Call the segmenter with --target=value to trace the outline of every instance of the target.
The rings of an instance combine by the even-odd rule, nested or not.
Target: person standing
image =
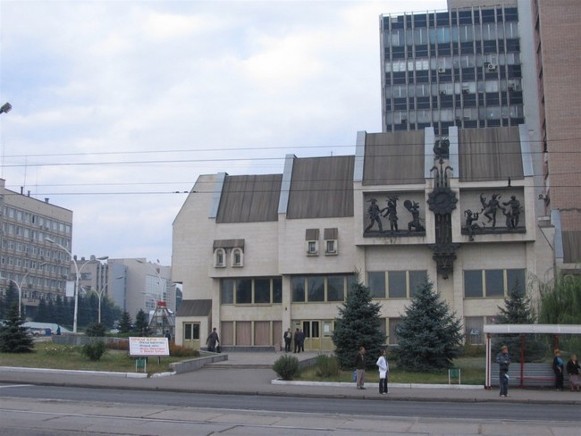
[[[217,351],[216,350],[216,344],[220,342],[219,339],[216,329],[217,328],[213,328],[213,330],[208,337],[206,343],[208,347],[208,351],[213,352]]]
[[[296,353],[300,351],[300,335],[299,328],[296,328],[294,335],[294,353]]]
[[[299,333],[299,352],[303,352],[305,351],[304,347],[305,339],[305,334],[303,330],[301,329]]]
[[[381,350],[381,353],[376,363],[379,369],[379,393],[385,396],[388,392],[388,388],[387,385],[388,379],[389,365],[386,356],[385,350]]]
[[[562,357],[559,349],[554,349],[554,357],[552,367],[555,374],[555,389],[562,391],[564,386],[564,361]]]
[[[570,391],[576,391],[574,390],[581,391],[581,379],[580,373],[581,367],[577,359],[576,354],[572,354],[566,366],[567,371],[569,375]]]
[[[291,350],[292,333],[291,328],[288,328],[288,329],[284,334],[283,336],[285,345],[285,352],[290,352]]]
[[[511,362],[510,356],[508,352],[508,347],[504,344],[496,357],[496,361],[499,365],[499,371],[500,397],[508,397],[508,382],[509,378],[508,374],[509,366]]]
[[[365,359],[365,354],[366,350],[365,350],[364,346],[360,346],[359,351],[357,354],[355,361],[356,373],[356,385],[357,389],[367,389],[364,387],[365,379],[365,370],[366,366]]]

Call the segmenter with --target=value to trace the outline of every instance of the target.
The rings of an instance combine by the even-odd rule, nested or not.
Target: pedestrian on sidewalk
[[[552,366],[555,374],[555,388],[560,391],[563,391],[564,385],[564,361],[562,357],[559,349],[554,349],[554,357]]]
[[[567,371],[569,375],[570,391],[581,391],[581,378],[580,373],[581,367],[577,359],[576,354],[572,354],[566,366]]]
[[[357,389],[367,389],[364,387],[365,379],[365,370],[366,366],[365,359],[365,354],[366,350],[365,350],[364,346],[360,346],[359,351],[357,354],[355,361],[356,373],[356,385]]]
[[[304,347],[305,339],[305,334],[303,330],[301,329],[299,332],[299,352],[303,352],[305,351]]]
[[[388,388],[387,384],[388,380],[389,365],[386,357],[386,353],[383,348],[379,357],[376,363],[379,369],[379,393],[385,396],[388,392]]]
[[[511,362],[511,358],[508,352],[508,347],[505,345],[503,345],[500,350],[496,357],[496,361],[499,365],[499,371],[500,397],[508,397],[508,384],[509,378],[508,374],[509,366]]]
[[[290,352],[291,350],[292,333],[291,328],[287,328],[289,329],[284,333],[283,337],[285,345],[285,352]]]
[[[216,346],[220,341],[215,327],[213,330],[208,337],[206,343],[208,347],[208,351],[213,352],[217,351],[216,350]]]

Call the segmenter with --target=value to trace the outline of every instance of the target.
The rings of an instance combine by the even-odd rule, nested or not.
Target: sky
[[[329,1],[239,1],[14,0],[0,0],[0,105],[8,101],[14,109],[0,116],[0,177],[6,180],[7,188],[73,211],[72,253],[82,257],[141,258],[171,266],[172,223],[199,175],[205,174],[282,174],[285,154],[293,153],[296,157],[354,155],[357,131],[381,132],[379,15],[447,9],[445,0]]]

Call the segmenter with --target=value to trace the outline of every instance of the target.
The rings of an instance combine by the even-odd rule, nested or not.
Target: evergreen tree
[[[120,319],[122,315],[122,311],[119,307],[114,304],[114,302],[105,295],[102,299],[101,306],[101,322],[108,328],[112,328],[116,320]]]
[[[508,297],[504,299],[504,307],[498,307],[499,311],[495,318],[495,324],[534,324],[536,321],[536,315],[530,299],[517,282],[514,287],[509,293]],[[525,362],[535,361],[541,359],[545,355],[546,347],[538,335],[525,335],[524,340],[524,358]],[[520,335],[498,335],[493,338],[492,344],[493,350],[498,350],[503,345],[507,345],[515,361],[520,361],[520,356],[521,340]]]
[[[50,322],[51,320],[50,316],[49,307],[44,299],[40,300],[38,308],[36,314],[34,318],[34,321],[39,322]]]
[[[13,353],[25,353],[32,352],[34,347],[33,339],[22,325],[24,322],[20,316],[18,308],[18,304],[14,304],[8,313],[8,318],[5,324],[0,326],[0,352]]]
[[[460,321],[447,305],[433,289],[432,283],[428,282],[416,290],[415,294],[401,319],[397,332],[399,346],[396,351],[395,357],[400,367],[413,371],[433,371],[452,367],[452,360],[460,355],[462,348],[462,326]]]
[[[132,320],[130,315],[126,310],[122,315],[121,319],[119,323],[119,332],[122,333],[128,333],[131,331],[132,327]]]
[[[8,318],[10,312],[13,306],[14,305],[18,305],[18,290],[15,284],[11,280],[9,284],[4,293],[4,296],[0,302],[2,303],[0,309],[0,319]]]
[[[336,327],[333,333],[333,342],[336,347],[335,351],[340,367],[345,369],[354,367],[355,359],[360,346],[364,346],[369,357],[366,361],[369,367],[375,367],[375,362],[386,339],[380,328],[380,304],[372,302],[369,288],[360,283],[355,283],[342,306],[338,308],[339,312],[336,322]]]
[[[136,316],[135,327],[135,332],[141,336],[149,336],[150,334],[148,318],[147,314],[141,309],[140,309]]]

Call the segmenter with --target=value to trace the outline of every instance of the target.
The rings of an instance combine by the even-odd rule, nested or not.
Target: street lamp
[[[49,238],[45,238],[46,241],[53,244],[57,246],[66,252],[70,257],[72,261],[75,268],[75,278],[74,301],[73,329],[73,334],[77,333],[78,306],[78,298],[80,287],[80,270],[77,262],[75,258],[71,252],[65,247],[61,244]],[[90,262],[90,260],[82,265],[80,269]],[[109,258],[107,257],[96,258],[102,260]]]
[[[19,299],[18,302],[19,315],[21,318],[23,313],[22,308],[22,285],[23,285],[25,281],[27,276],[29,275],[31,271],[29,269],[24,275],[19,283],[12,279],[7,279],[11,282],[17,287]],[[46,265],[46,263],[42,263],[37,267],[39,268],[45,265]],[[2,278],[1,274],[0,278]]]
[[[12,105],[10,103],[6,102],[5,104],[0,107],[0,114],[3,113],[7,113],[12,109]]]
[[[98,323],[101,324],[101,308],[102,298],[108,285],[108,283],[105,284],[105,285],[101,287],[98,291],[92,289],[88,292],[93,292],[97,295],[98,299]],[[123,275],[119,277],[116,277],[114,280],[124,279]]]

